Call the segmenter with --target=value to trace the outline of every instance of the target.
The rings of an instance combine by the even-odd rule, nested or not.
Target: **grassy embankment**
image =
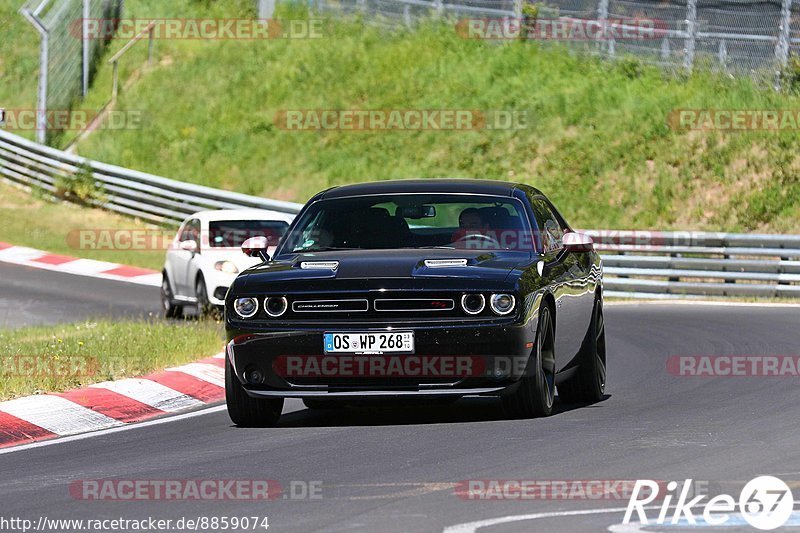
[[[218,326],[212,322],[175,322],[130,320],[126,321],[95,321],[59,326],[42,326],[0,331],[0,400],[47,391],[61,391],[103,381],[141,375],[157,370],[197,360],[220,351],[223,344]]]

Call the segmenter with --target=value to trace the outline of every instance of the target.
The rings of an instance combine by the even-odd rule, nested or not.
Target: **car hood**
[[[497,282],[505,281],[516,266],[530,261],[531,254],[526,252],[510,251],[432,249],[403,249],[399,250],[355,250],[297,254],[251,268],[245,273],[248,289],[262,282],[333,279],[348,280],[400,278],[407,279],[432,278],[475,278]]]

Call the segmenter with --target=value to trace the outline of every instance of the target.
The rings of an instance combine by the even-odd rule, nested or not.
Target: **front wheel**
[[[168,319],[179,318],[183,315],[183,306],[173,304],[173,295],[166,273],[164,273],[162,277],[161,292],[161,300],[164,317]]]
[[[214,317],[215,313],[215,309],[209,300],[205,282],[202,277],[198,277],[195,286],[195,291],[197,304],[197,313],[199,318]]]
[[[248,396],[238,378],[234,375],[231,363],[226,355],[225,364],[225,379],[226,401],[229,416],[233,423],[240,427],[271,427],[276,423],[281,415],[284,402],[284,399],[258,399]]]
[[[534,350],[528,362],[528,371],[520,381],[513,393],[507,395],[502,398],[503,407],[508,415],[514,418],[528,418],[540,416],[548,416],[552,413],[555,389],[555,369],[554,328],[551,311],[548,305],[543,302],[540,311]]]
[[[598,298],[594,306],[590,325],[578,356],[578,368],[575,375],[558,386],[559,399],[564,402],[571,403],[590,403],[599,401],[604,398],[606,378],[606,346],[602,299]]]

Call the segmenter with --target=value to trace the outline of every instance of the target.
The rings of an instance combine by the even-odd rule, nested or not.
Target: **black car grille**
[[[461,307],[461,292],[443,292],[415,294],[380,292],[342,295],[316,294],[286,295],[288,302],[288,310],[278,318],[269,318],[262,311],[259,318],[266,318],[271,321],[348,320],[346,319],[379,321],[389,319],[405,320],[415,318],[426,320],[476,318],[465,313]],[[488,318],[492,316],[490,312],[486,314]]]

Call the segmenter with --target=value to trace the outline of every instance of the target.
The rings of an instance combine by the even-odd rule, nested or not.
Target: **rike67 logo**
[[[708,494],[699,495],[689,499],[693,481],[689,478],[681,485],[674,480],[665,485],[652,480],[636,480],[623,520],[623,524],[630,524],[635,512],[640,525],[698,525],[698,518],[695,513],[700,513],[702,518],[699,525],[720,526],[745,525],[733,515],[739,515],[748,525],[760,530],[772,530],[785,525],[793,513],[794,499],[789,486],[780,479],[772,476],[760,476],[748,482],[739,494],[738,501],[732,496],[727,494],[717,495],[707,500]],[[648,517],[646,507],[660,497],[662,500],[660,508],[649,507],[650,511],[659,510],[656,518]],[[666,494],[659,494],[660,489],[665,489]]]

